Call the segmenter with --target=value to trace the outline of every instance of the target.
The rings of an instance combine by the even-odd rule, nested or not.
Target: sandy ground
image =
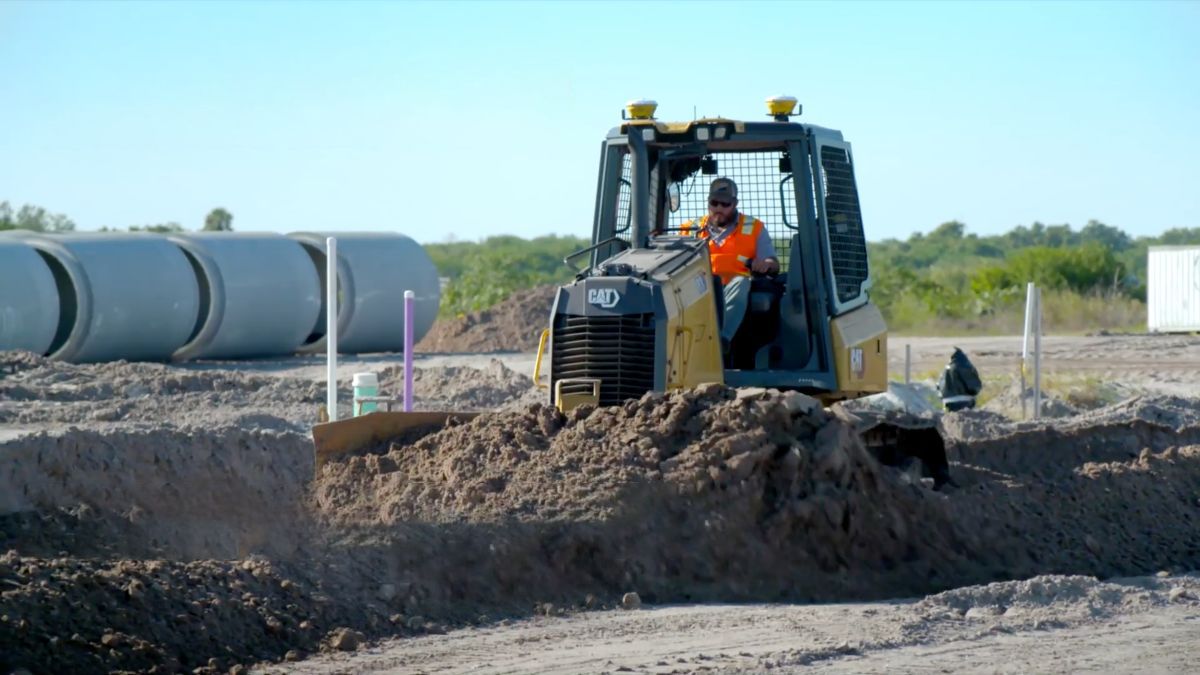
[[[615,610],[558,619],[538,618],[507,625],[383,643],[355,656],[329,655],[291,666],[294,673],[371,672],[395,674],[438,673],[617,673],[764,672],[870,673],[1193,672],[1200,666],[1200,653],[1193,648],[1200,636],[1200,615],[1194,602],[1168,600],[1172,589],[1197,589],[1197,577],[1119,579],[1105,582],[1079,577],[1043,577],[1031,582],[1012,582],[956,590],[915,601],[810,605],[720,605],[647,608],[634,612]],[[1001,605],[994,596],[1008,594]]]
[[[435,446],[355,464],[321,483],[324,506],[309,514],[301,508],[312,467],[306,433],[325,397],[320,357],[175,365],[119,363],[77,367],[24,356],[0,365],[0,598],[0,668],[48,672],[244,672],[249,663],[266,672],[854,672],[1197,672],[1200,658],[1192,647],[1200,633],[1200,513],[1200,338],[1173,336],[1048,337],[1043,343],[1049,420],[1019,423],[996,414],[1013,412],[1020,338],[893,338],[889,362],[894,378],[903,379],[905,344],[911,345],[915,388],[925,394],[954,345],[966,350],[995,394],[986,411],[943,418],[959,483],[946,502],[972,515],[920,539],[922,561],[939,546],[957,549],[934,567],[951,578],[973,579],[969,559],[985,549],[968,530],[986,528],[992,503],[998,542],[1018,541],[1027,522],[1028,548],[978,568],[1013,580],[970,584],[933,594],[888,594],[884,589],[914,586],[888,577],[889,559],[847,547],[849,566],[829,571],[820,556],[789,569],[775,560],[756,586],[712,586],[694,596],[720,603],[680,604],[673,586],[681,571],[658,570],[654,547],[639,552],[641,608],[624,612],[601,571],[562,586],[537,589],[543,533],[503,533],[523,571],[496,587],[474,548],[500,513],[518,504],[535,524],[573,504],[589,484],[564,481],[580,468],[553,453],[595,446],[583,469],[604,478],[631,475],[606,463],[621,458],[622,428],[660,434],[637,408],[578,424],[529,413],[489,429],[492,452],[502,451],[519,494],[507,495],[487,463],[473,466],[469,429],[448,431],[444,465]],[[530,388],[532,353],[418,354],[417,409],[524,410],[542,397]],[[835,456],[818,461],[813,485],[827,509],[855,511],[857,483],[865,480],[908,507],[903,518],[945,512],[938,496]],[[706,466],[708,442],[680,442],[679,455],[647,464],[650,475],[668,465],[713,474],[712,484],[737,494],[777,474],[749,464]],[[400,358],[393,354],[341,359],[341,414],[349,413],[349,377],[356,371],[377,372],[385,394],[398,395]],[[805,583],[848,599],[860,594],[895,598],[884,602],[725,604],[718,601],[764,594],[814,598]],[[465,588],[498,593],[488,616],[454,599]],[[720,427],[737,404],[770,410],[771,400],[700,405]],[[316,533],[324,521],[349,523],[343,542],[326,542]],[[597,487],[580,511],[607,509],[607,488]],[[631,549],[590,550],[568,545],[579,562]],[[572,587],[597,589],[598,599],[563,601]],[[406,524],[419,512],[442,522],[413,530]],[[593,538],[614,533],[560,531],[549,536]],[[552,484],[554,498],[531,498],[531,489]],[[536,445],[545,459],[526,463],[519,455]],[[420,491],[395,479],[403,475],[423,477]],[[669,513],[681,527],[704,521]],[[450,574],[477,567],[479,579]],[[660,409],[667,417],[688,399]],[[813,536],[836,535],[817,524]]]
[[[1200,390],[1200,339],[1194,336],[1148,335],[1045,337],[1042,342],[1042,362],[1046,377],[1052,381],[1057,376],[1092,379],[1127,388],[1128,393],[1149,392],[1183,396],[1196,396]],[[916,379],[943,368],[954,346],[963,349],[984,376],[1009,377],[1019,375],[1023,343],[1021,336],[940,338],[892,336],[889,342],[889,370],[895,379],[904,379],[906,346],[910,348],[910,372]]]

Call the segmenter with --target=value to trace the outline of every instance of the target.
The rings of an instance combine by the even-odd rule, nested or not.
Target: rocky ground
[[[314,476],[308,428],[325,396],[319,363],[303,358],[250,363],[69,365],[22,353],[0,354],[0,672],[238,672],[254,667],[288,672],[753,671],[807,667],[864,672],[915,670],[930,662],[955,671],[1025,664],[1024,671],[1138,666],[1140,657],[1112,626],[1133,625],[1159,640],[1153,663],[1167,670],[1195,670],[1187,643],[1200,637],[1200,526],[1200,392],[1186,388],[1200,339],[1095,337],[1059,347],[1064,361],[1106,363],[1088,373],[1117,373],[1120,400],[1080,399],[1060,418],[1018,422],[991,409],[941,416],[956,484],[943,492],[875,461],[853,433],[853,420],[798,395],[707,387],[564,416],[543,406],[527,375],[528,355],[418,359],[418,409],[497,411],[413,441],[326,465]],[[398,358],[349,359],[342,372],[374,370],[385,393],[399,395],[402,379]],[[1010,375],[1010,359],[973,344],[985,380]],[[1073,652],[1044,652],[1058,642],[1089,644],[1086,663]],[[927,362],[937,364],[946,345],[930,340]],[[348,375],[340,397],[349,411]]]

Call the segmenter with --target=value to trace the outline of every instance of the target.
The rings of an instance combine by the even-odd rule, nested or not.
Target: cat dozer
[[[684,122],[659,122],[654,101],[632,101],[602,144],[591,245],[567,258],[567,263],[587,261],[573,281],[558,290],[538,352],[534,382],[548,390],[549,402],[565,412],[582,405],[611,406],[653,391],[679,390],[710,382],[804,392],[830,405],[887,391],[887,328],[879,309],[869,300],[871,277],[850,145],[839,131],[793,121],[799,112],[795,98],[768,99],[769,120],[750,122],[714,117]],[[749,307],[736,336],[723,348],[720,337],[723,308],[720,279],[712,274],[707,242],[681,226],[706,215],[710,181],[718,176],[734,179],[738,187],[738,210],[764,222],[781,262],[778,275],[752,277]],[[887,464],[906,465],[917,460],[938,488],[949,480],[945,447],[932,416],[898,412],[851,417],[869,447]],[[340,435],[325,427],[356,422],[358,418],[314,429],[319,461],[384,439],[382,430],[323,454],[322,439]],[[362,418],[363,429],[411,430],[400,413],[377,413]],[[454,413],[427,413],[442,425]],[[397,422],[365,421],[378,416],[392,416]]]
[[[648,392],[687,389],[706,382],[804,392],[828,405],[887,392],[887,327],[869,296],[871,276],[850,144],[839,131],[793,121],[799,112],[795,98],[768,99],[769,120],[756,123],[713,117],[678,123],[657,121],[653,100],[629,103],[623,123],[610,131],[602,146],[592,245],[571,257],[590,261],[556,296],[535,373],[540,381],[543,362],[551,402],[564,412],[580,405],[615,405]],[[712,275],[707,244],[681,227],[706,215],[710,181],[719,176],[733,179],[738,187],[738,210],[765,222],[782,268],[776,276],[753,276],[748,311],[731,343],[723,350],[719,331],[723,306],[719,277]],[[918,459],[937,487],[949,480],[945,448],[934,417],[880,401],[875,405],[855,405],[852,419],[869,447],[886,463],[904,465]]]

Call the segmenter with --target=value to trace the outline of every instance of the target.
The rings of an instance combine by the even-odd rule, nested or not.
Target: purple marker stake
[[[413,357],[412,353],[413,345],[413,310],[415,293],[410,290],[405,290],[404,295],[404,387],[403,412],[411,412],[413,405]]]

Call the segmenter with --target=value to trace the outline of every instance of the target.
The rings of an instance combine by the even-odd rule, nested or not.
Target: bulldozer
[[[540,340],[533,375],[535,384],[546,389],[549,403],[565,412],[584,405],[613,406],[651,391],[683,390],[705,383],[803,392],[827,406],[887,391],[887,324],[869,295],[871,276],[851,148],[840,131],[798,122],[799,104],[792,96],[768,98],[768,120],[754,122],[707,116],[687,122],[663,122],[655,118],[655,101],[631,101],[602,143],[591,244],[563,261],[576,268],[575,279],[559,288]],[[762,220],[777,252],[778,274],[752,276],[748,308],[736,335],[725,345],[720,338],[723,304],[720,277],[713,275],[707,241],[683,226],[707,214],[709,182],[718,176],[732,179],[738,187],[738,210]],[[868,447],[885,463],[906,466],[917,463],[938,488],[950,480],[944,442],[931,419],[901,414],[851,415]],[[443,422],[457,413],[379,413],[314,428],[318,465],[330,457]]]

